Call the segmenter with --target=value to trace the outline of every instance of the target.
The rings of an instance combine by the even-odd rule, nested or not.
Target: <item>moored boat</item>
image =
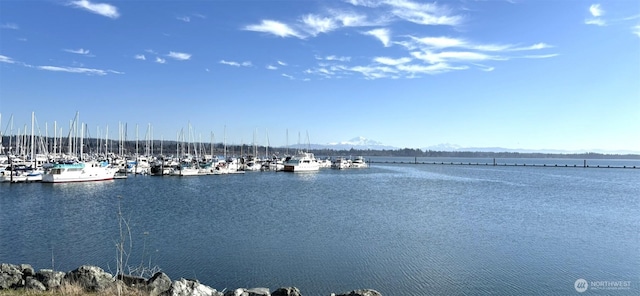
[[[363,156],[356,156],[352,161],[350,167],[353,168],[367,168],[368,166]]]
[[[332,161],[331,168],[336,169],[345,169],[349,168],[350,165],[348,160],[346,158],[342,157],[337,157]]]
[[[298,154],[288,159],[284,164],[283,171],[292,172],[306,172],[317,171],[321,168],[319,164],[313,153],[303,152],[299,152]]]
[[[99,163],[101,162],[90,161],[92,162],[82,162],[66,163],[62,162],[56,163],[46,172],[42,176],[42,182],[47,183],[83,182],[96,181],[111,180],[113,179],[118,169],[110,167],[106,162]]]

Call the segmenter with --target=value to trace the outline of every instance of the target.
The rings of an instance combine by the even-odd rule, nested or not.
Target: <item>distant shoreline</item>
[[[640,159],[640,154],[587,152],[581,153],[570,153],[554,152],[550,153],[540,152],[502,151],[475,151],[471,150],[449,151],[425,150],[417,148],[376,149],[354,146],[349,149],[337,149],[325,147],[318,147],[318,145],[292,145],[288,147],[269,147],[262,145],[245,144],[241,145],[217,143],[198,143],[188,144],[201,147],[205,154],[224,155],[226,150],[226,155],[251,155],[255,151],[258,156],[267,155],[290,155],[299,150],[303,150],[313,153],[317,156],[333,156],[360,155],[370,157],[448,157],[471,158],[557,158],[580,159]],[[146,141],[125,140],[121,142],[117,140],[110,139],[106,141],[110,153],[118,153],[118,146],[122,143],[122,149],[129,155],[136,153],[140,155],[175,155],[178,144],[182,145],[186,143],[167,140],[162,141],[158,140]],[[104,153],[105,139],[88,138],[84,140],[84,153]],[[53,151],[54,138],[43,136],[41,140],[48,151]],[[57,147],[63,147],[67,147],[69,138],[65,137],[58,140]],[[9,144],[9,136],[3,135],[2,144]],[[8,152],[0,150],[0,155]],[[61,152],[66,153],[66,148]],[[5,150],[10,146],[6,145]]]

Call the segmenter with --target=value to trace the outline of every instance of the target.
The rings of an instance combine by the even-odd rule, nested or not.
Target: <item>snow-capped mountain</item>
[[[370,139],[360,136],[359,136],[346,141],[329,143],[325,146],[330,149],[339,150],[359,149],[383,150],[384,149],[388,150],[393,149],[398,149],[398,148],[386,145],[381,142]]]

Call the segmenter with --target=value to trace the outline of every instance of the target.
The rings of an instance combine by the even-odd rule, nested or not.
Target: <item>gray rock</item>
[[[0,266],[0,289],[4,289],[24,287],[24,283],[22,270],[19,266],[11,264],[2,263]]]
[[[66,274],[64,272],[56,271],[49,269],[40,269],[35,275],[36,279],[44,285],[47,290],[58,289],[62,284],[63,279],[64,279]]]
[[[150,296],[156,296],[169,294],[170,290],[171,290],[172,282],[170,278],[166,274],[162,272],[156,272],[147,282],[147,288],[149,292]]]
[[[270,292],[268,288],[255,288],[249,289],[239,288],[235,290],[228,291],[223,295],[225,296],[271,296]]]
[[[243,292],[244,294],[246,290],[243,288],[238,288],[238,289],[226,291],[224,294],[224,296],[246,296],[246,294],[243,295]]]
[[[30,276],[28,277],[26,277],[25,284],[25,288],[27,289],[41,291],[46,291],[46,286],[35,278]]]
[[[174,281],[171,287],[171,295],[174,296],[225,296],[220,292],[215,289],[201,284],[197,281],[188,280],[184,279],[180,279],[179,281]]]
[[[279,288],[272,293],[271,296],[302,296],[302,295],[299,289],[295,287],[283,287]]]
[[[27,264],[20,264],[20,268],[22,271],[24,277],[31,276],[35,276],[35,271],[31,265]]]
[[[147,284],[147,279],[146,279],[142,277],[130,275],[119,275],[118,274],[117,279],[123,282],[126,286],[141,289],[145,289]]]
[[[246,292],[248,295],[249,296],[271,296],[270,291],[268,288],[254,288],[246,290]]]
[[[115,282],[113,276],[102,269],[95,266],[84,265],[68,273],[64,278],[72,282],[80,284],[84,289],[88,291],[92,291],[96,292],[103,291],[113,286]]]
[[[363,289],[361,290],[356,290],[342,294],[335,295],[338,296],[382,296],[378,291],[370,289]]]

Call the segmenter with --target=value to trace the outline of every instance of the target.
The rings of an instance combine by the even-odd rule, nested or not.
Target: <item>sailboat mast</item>
[[[35,130],[34,128],[35,116],[34,112],[32,112],[31,127],[31,148],[30,146],[31,151],[30,152],[31,156],[32,168],[35,169],[36,163],[35,159],[34,140],[34,136]]]
[[[265,129],[266,135],[266,141],[265,154],[265,158],[269,159],[268,149],[270,142],[269,144],[269,140],[268,129]]]
[[[54,121],[54,131],[53,148],[53,152],[54,156],[56,155],[57,141],[57,121]]]
[[[80,147],[79,152],[80,150],[80,153],[79,160],[82,161],[83,153],[83,148],[84,130],[84,124],[83,122],[81,129]]]

